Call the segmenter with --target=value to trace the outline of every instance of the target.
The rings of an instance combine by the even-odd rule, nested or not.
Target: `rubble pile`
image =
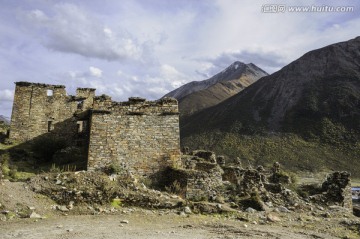
[[[259,165],[256,169],[251,168],[243,169],[240,161],[233,165],[226,165],[224,157],[216,157],[215,153],[209,151],[197,150],[183,156],[182,160],[185,169],[180,169],[183,173],[173,180],[182,180],[186,199],[192,201],[198,201],[199,198],[206,201],[213,202],[222,201],[229,204],[234,208],[245,210],[249,207],[257,210],[264,211],[276,207],[283,207],[287,210],[310,210],[311,207],[308,196],[300,195],[290,188],[296,188],[290,175],[281,170],[280,163],[274,162],[273,167],[268,170]],[[338,205],[351,209],[351,191],[349,178],[349,174],[345,172],[331,174],[323,184],[322,201],[330,205],[334,202]],[[180,171],[175,169],[168,174],[175,175],[174,171]]]
[[[180,197],[148,188],[144,185],[136,182],[135,178],[127,177],[118,177],[114,175],[109,176],[101,172],[92,172],[78,171],[80,172],[56,173],[50,173],[37,176],[28,181],[30,186],[35,192],[46,195],[59,204],[54,208],[64,212],[71,210],[73,206],[86,205],[95,208],[100,205],[107,205],[114,201],[121,205],[132,206],[136,206],[148,208],[176,208],[183,205],[184,201]]]
[[[309,197],[315,202],[321,203],[327,205],[338,205],[345,208],[351,210],[353,209],[352,202],[351,182],[350,177],[350,173],[346,172],[334,172],[329,174],[326,179],[322,184],[319,195],[318,193]]]
[[[298,212],[309,211],[318,203],[324,206],[331,205],[336,205],[347,208],[351,208],[351,195],[349,174],[345,172],[338,172],[331,174],[323,184],[321,193],[316,195],[300,195],[296,192],[288,174],[283,172],[278,163],[274,163],[273,167],[267,170],[261,166],[246,169],[242,168],[240,163],[233,165],[226,165],[224,157],[216,157],[215,153],[207,151],[194,151],[182,157],[182,168],[169,167],[160,173],[145,179],[133,176],[130,172],[124,171],[109,175],[104,172],[87,172],[83,171],[62,173],[51,173],[39,175],[31,179],[27,184],[36,192],[47,196],[59,204],[54,208],[60,211],[67,212],[80,205],[85,205],[91,208],[108,205],[135,206],[146,208],[169,209],[180,209],[187,206],[195,212],[208,213],[217,213],[241,210],[242,211],[266,211],[278,210],[282,212],[294,211]]]

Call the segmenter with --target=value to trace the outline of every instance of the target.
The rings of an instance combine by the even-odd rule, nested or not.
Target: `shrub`
[[[122,167],[118,161],[114,160],[105,168],[105,172],[108,174],[122,174],[120,173],[124,172],[124,168]]]
[[[176,180],[170,185],[169,186],[165,186],[165,190],[170,193],[180,195],[183,191],[184,189],[182,188],[180,183]]]
[[[8,154],[4,154],[0,156],[0,164],[1,168],[0,169],[2,173],[2,175],[6,177],[9,176],[10,171],[9,162],[9,156]]]
[[[270,182],[274,183],[289,184],[293,183],[290,175],[287,173],[281,170],[280,172],[275,173],[269,178],[270,180]]]
[[[302,185],[298,187],[297,186],[296,192],[301,196],[305,198],[306,198],[313,195],[322,193],[322,189],[320,184],[311,184],[307,185]]]
[[[260,197],[258,192],[257,191],[253,191],[250,196],[250,197],[240,200],[240,203],[242,207],[244,210],[250,207],[256,210],[260,211],[264,211],[264,204]]]
[[[112,198],[111,205],[111,206],[115,208],[116,209],[118,209],[122,207],[123,205],[123,204],[122,200],[118,198],[114,198],[113,200]]]

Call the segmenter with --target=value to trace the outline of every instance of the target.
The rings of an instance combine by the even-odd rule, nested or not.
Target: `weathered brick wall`
[[[10,130],[10,139],[19,142],[25,142],[50,132],[61,137],[72,139],[77,133],[77,122],[74,113],[78,111],[78,104],[82,101],[86,102],[86,106],[91,107],[88,105],[92,104],[92,98],[95,93],[93,89],[82,89],[80,92],[81,96],[67,96],[65,86],[59,85],[53,85],[24,82],[17,82],[16,84]]]
[[[178,107],[176,99],[164,99],[156,101],[146,101],[140,98],[130,98],[128,102],[112,102],[110,97],[104,96],[95,98],[91,119],[91,124],[89,150],[88,170],[100,169],[108,166],[113,163],[131,171],[135,174],[148,176],[168,166],[180,163],[179,123]]]
[[[218,165],[214,164],[212,165],[208,163],[208,164],[204,164],[193,173],[187,180],[186,199],[198,201],[207,200],[216,195],[216,188],[223,185],[222,177],[223,171]],[[209,167],[204,166],[206,165]]]
[[[95,89],[91,88],[78,88],[76,92],[76,96],[78,100],[78,109],[81,110],[87,110],[93,108],[93,100],[95,96]]]
[[[103,95],[95,98],[95,89],[87,88],[78,88],[76,96],[67,96],[65,86],[23,82],[17,82],[15,92],[10,134],[10,139],[19,142],[25,142],[49,134],[68,139],[71,143],[88,147],[88,169],[92,170],[106,167],[113,163],[130,170],[139,175],[148,175],[156,172],[167,166],[180,165],[179,120],[178,104],[175,99],[167,98],[156,101],[147,101],[141,98],[130,98],[128,102],[112,102],[111,97]],[[47,91],[51,91],[50,96]],[[79,144],[81,139],[83,143]]]

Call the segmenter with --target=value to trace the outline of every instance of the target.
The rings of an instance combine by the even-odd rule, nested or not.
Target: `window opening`
[[[52,124],[53,122],[52,121],[48,121],[48,132],[51,132],[52,128]]]
[[[47,91],[47,96],[53,96],[53,90],[49,89]]]
[[[78,133],[82,133],[83,132],[83,128],[84,126],[83,121],[78,121],[77,124],[77,131]]]

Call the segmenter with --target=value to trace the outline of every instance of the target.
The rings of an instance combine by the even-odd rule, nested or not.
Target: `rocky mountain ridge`
[[[186,119],[181,126],[184,134],[188,135],[192,132],[219,129],[229,130],[236,123],[245,130],[253,127],[265,129],[267,131],[283,131],[300,132],[305,130],[307,134],[316,134],[316,131],[325,127],[323,120],[335,127],[343,127],[349,130],[360,130],[360,37],[351,40],[330,45],[307,53],[298,59],[271,75],[262,78],[243,91],[215,106],[200,112]],[[203,119],[207,119],[205,123]]]
[[[2,122],[6,125],[9,125],[10,123],[10,119],[9,118],[2,115],[0,115],[0,122]]]
[[[177,89],[165,95],[165,97],[175,97],[179,102],[179,106],[181,117],[190,115],[200,110],[213,106],[238,93],[262,77],[268,75],[267,73],[252,63],[246,64],[236,61],[224,70],[210,78],[202,81],[194,81],[184,85]]]

